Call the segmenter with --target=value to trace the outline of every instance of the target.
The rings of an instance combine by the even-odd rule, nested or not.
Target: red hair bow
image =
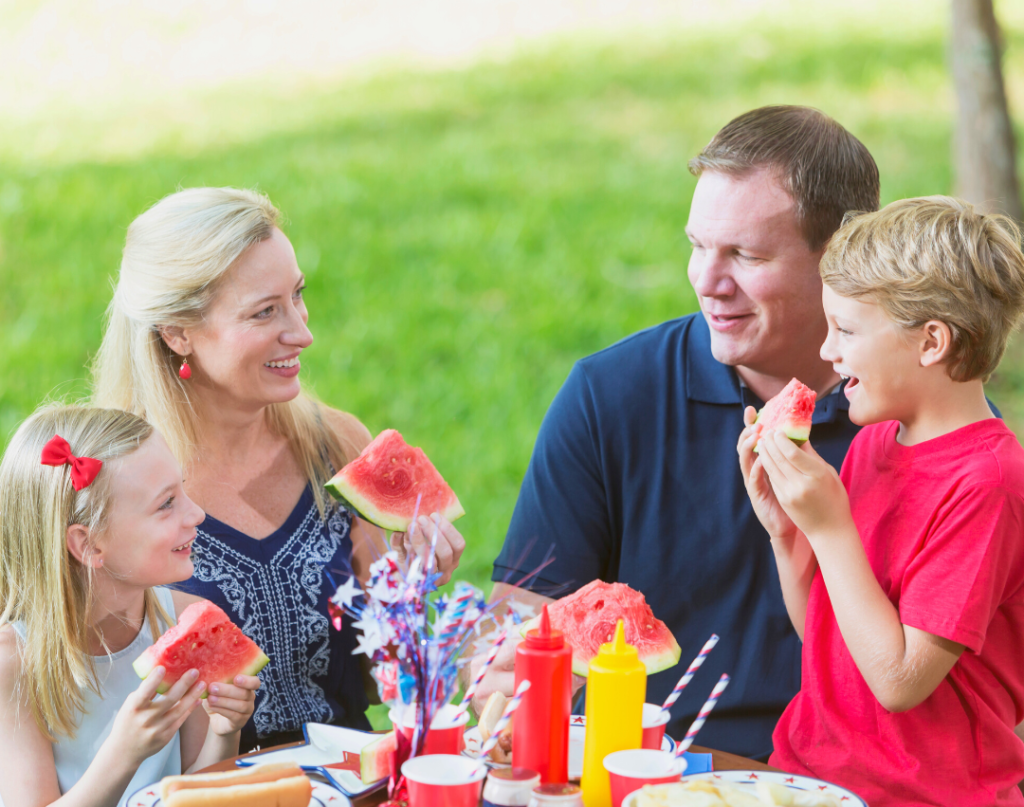
[[[86,457],[76,457],[72,454],[69,443],[59,435],[55,435],[42,449],[41,464],[53,466],[70,465],[72,485],[76,491],[82,490],[93,482],[103,465],[102,461]]]

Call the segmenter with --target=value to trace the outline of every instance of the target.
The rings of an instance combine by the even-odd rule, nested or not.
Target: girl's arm
[[[174,685],[160,702],[152,702],[164,672],[159,668],[132,694],[118,712],[111,733],[80,780],[65,795],[60,794],[51,744],[38,728],[25,694],[16,692],[20,664],[14,631],[8,628],[0,631],[0,797],[6,807],[115,807],[144,759],[166,745],[198,701],[200,691],[194,677],[187,677]]]
[[[744,413],[744,427],[737,444],[741,474],[755,513],[769,535],[777,563],[782,591],[788,614],[799,637],[803,641],[808,598],[812,579],[817,566],[816,558],[806,538],[779,503],[761,460],[753,452],[758,436],[753,429],[756,412],[753,407],[747,407]]]
[[[842,635],[856,665],[879,703],[889,712],[907,711],[925,700],[944,679],[965,649],[962,645],[901,623],[899,612],[882,589],[870,565],[854,523],[846,491],[836,471],[816,453],[808,442],[800,449],[782,434],[768,433],[759,443],[762,461],[779,501],[812,546]]]
[[[186,773],[192,773],[221,761],[238,755],[241,729],[253,712],[255,690],[260,686],[259,679],[254,676],[237,676],[234,685],[216,683],[210,684],[208,698],[203,701],[204,709],[195,709],[182,726],[180,732],[182,770]],[[202,598],[182,592],[171,591],[176,616],[187,606],[197,602],[203,602]]]

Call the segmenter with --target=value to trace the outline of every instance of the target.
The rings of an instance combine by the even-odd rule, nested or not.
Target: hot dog
[[[507,699],[501,692],[495,691],[489,698],[480,714],[478,721],[478,726],[481,736],[481,742],[485,742],[491,735],[506,706]],[[496,745],[491,750],[489,755],[495,762],[509,763],[511,759],[511,748],[513,721],[510,721],[502,732]]]
[[[165,777],[161,783],[161,801],[164,807],[308,807],[312,790],[311,784],[301,769],[293,763],[269,763],[235,771],[221,773]]]

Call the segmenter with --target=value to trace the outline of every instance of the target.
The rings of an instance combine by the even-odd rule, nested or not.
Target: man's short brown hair
[[[986,380],[998,365],[1009,337],[1024,313],[1024,262],[1017,225],[1003,215],[978,213],[970,203],[949,197],[935,196],[896,201],[877,212],[851,216],[830,241],[819,266],[823,282],[838,295],[878,304],[893,323],[913,331],[932,320],[944,322],[951,330],[952,342],[946,371],[954,381]]]
[[[734,119],[719,131],[699,155],[688,162],[690,171],[698,177],[705,171],[741,176],[763,168],[775,173],[782,187],[796,201],[798,221],[805,239],[812,250],[821,249],[840,226],[847,210],[873,211],[878,209],[880,192],[879,172],[874,160],[865,146],[836,121],[816,109],[799,106],[767,106],[750,111]]]

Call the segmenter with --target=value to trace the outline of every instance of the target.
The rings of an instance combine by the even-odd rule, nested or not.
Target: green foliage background
[[[932,4],[932,19],[840,21],[761,18],[716,29],[635,33],[615,40],[562,38],[507,59],[449,71],[390,70],[337,83],[237,85],[204,96],[167,98],[89,114],[53,108],[46,124],[0,122],[0,438],[47,397],[84,395],[87,363],[96,349],[126,226],[140,211],[177,188],[204,184],[260,187],[282,209],[308,283],[307,300],[316,342],[304,357],[304,378],[324,401],[357,414],[374,432],[392,426],[427,451],[466,505],[467,515],[459,524],[469,543],[460,576],[483,585],[502,540],[542,415],[574,360],[639,329],[696,309],[685,271],[690,249],[683,234],[693,182],[685,163],[731,116],[765,103],[809,103],[833,115],[864,140],[881,165],[884,203],[903,196],[950,192],[951,93],[945,58],[944,15]],[[989,392],[1018,430],[1024,423],[1024,353],[1014,346]],[[1012,92],[1024,67],[1024,19],[1005,19],[1007,78]]]

